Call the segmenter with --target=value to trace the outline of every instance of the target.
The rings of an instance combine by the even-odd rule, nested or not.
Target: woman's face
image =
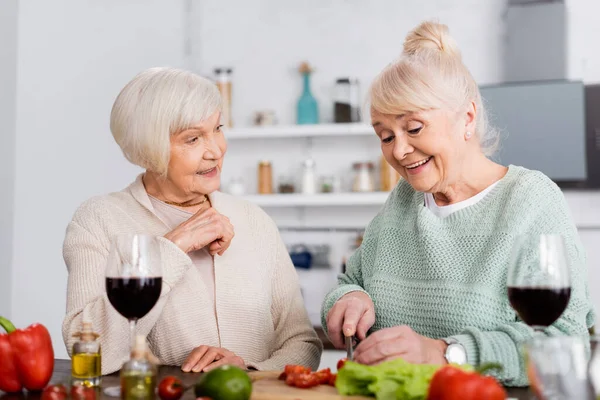
[[[444,192],[447,186],[456,182],[460,177],[466,152],[474,146],[467,146],[466,132],[473,132],[475,123],[475,112],[472,107],[467,113],[453,113],[442,110],[430,110],[399,115],[382,114],[372,110],[371,115],[373,127],[381,141],[381,149],[386,160],[416,191],[433,193]],[[470,140],[476,140],[472,136]]]
[[[167,175],[168,180],[184,195],[196,194],[209,194],[219,189],[223,158],[227,149],[227,144],[220,123],[220,112],[215,112],[212,116],[188,129],[171,135],[170,142],[170,160]]]

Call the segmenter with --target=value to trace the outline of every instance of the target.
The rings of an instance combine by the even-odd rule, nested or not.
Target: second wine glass
[[[514,246],[507,279],[508,297],[511,305],[523,321],[537,331],[541,331],[554,323],[562,314],[568,305],[571,294],[571,281],[564,239],[560,234],[542,234],[519,238]]]

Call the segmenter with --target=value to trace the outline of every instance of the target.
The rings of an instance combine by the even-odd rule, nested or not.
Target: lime
[[[249,377],[245,371],[237,367],[226,365],[214,369],[201,375],[195,386],[195,393],[196,397],[209,397],[215,400],[249,400],[252,390],[252,383]]]

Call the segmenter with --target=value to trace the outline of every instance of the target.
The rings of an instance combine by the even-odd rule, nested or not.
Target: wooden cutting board
[[[340,396],[335,388],[327,385],[320,385],[316,387],[307,389],[303,389],[287,386],[284,381],[277,379],[282,371],[258,371],[249,373],[253,382],[253,388],[251,400],[374,400],[370,397],[356,396]]]

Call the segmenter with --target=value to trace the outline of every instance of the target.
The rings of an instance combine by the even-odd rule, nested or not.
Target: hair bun
[[[407,55],[414,55],[424,51],[428,51],[435,50],[453,57],[460,59],[461,55],[457,44],[450,34],[448,27],[444,24],[430,21],[426,21],[419,25],[406,36],[404,44],[403,53]]]

